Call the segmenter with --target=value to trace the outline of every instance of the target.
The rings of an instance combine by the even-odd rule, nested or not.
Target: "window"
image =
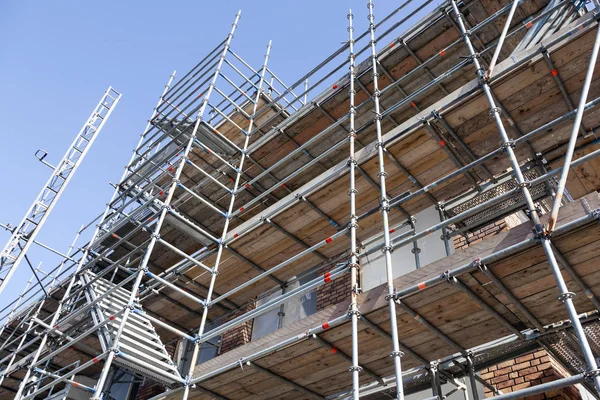
[[[384,253],[376,251],[367,256],[362,256],[360,260],[361,266],[361,282],[362,290],[366,291],[387,282]],[[418,255],[420,266],[425,266],[446,256],[445,244],[441,237],[441,230],[416,241],[419,249]],[[393,272],[394,277],[399,277],[416,269],[416,261],[414,247],[409,243],[401,247],[396,248],[392,254]],[[422,231],[440,222],[440,216],[435,207],[430,207],[414,215],[416,219],[415,226],[416,232]],[[396,227],[391,237],[392,242],[408,238],[411,230],[411,226],[405,226],[401,228]],[[375,248],[383,243],[383,237],[376,240],[366,240],[368,250]],[[450,251],[453,252],[454,248],[450,238]]]
[[[310,315],[316,313],[316,300],[317,292],[316,289],[302,295],[293,297],[289,299],[278,307],[267,312],[255,318],[252,331],[252,340],[255,340],[272,332],[282,327],[289,325]],[[286,291],[278,290],[257,301],[256,308],[280,297],[281,295],[293,290],[317,278],[317,273],[311,273],[299,278],[292,278],[289,286],[284,289]]]
[[[182,340],[178,346],[176,351],[175,362],[179,367],[179,371],[185,371],[188,369],[194,347],[194,344],[186,340]],[[216,357],[219,352],[219,340],[220,336],[210,339],[207,341],[202,343],[200,347],[196,365],[200,364]],[[214,324],[207,324],[205,331],[206,333],[220,325],[219,322]]]

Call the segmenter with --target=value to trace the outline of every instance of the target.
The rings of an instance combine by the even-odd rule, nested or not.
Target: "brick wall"
[[[570,375],[544,350],[537,350],[512,360],[506,361],[486,369],[480,371],[481,377],[501,391],[506,393],[518,390],[563,378]],[[550,391],[545,393],[527,397],[526,400],[560,399],[567,400],[577,400],[582,398],[577,388],[572,386]],[[493,397],[490,389],[485,388],[485,393],[486,397]]]
[[[491,223],[476,231],[472,233],[468,233],[466,237],[462,235],[454,237],[454,246],[456,250],[463,249],[480,242],[488,238],[508,229],[506,221],[503,219],[498,221]]]
[[[515,391],[559,379],[571,375],[544,350],[538,350],[516,358],[509,360],[483,370],[479,372],[482,378],[495,387],[505,393]],[[465,236],[454,237],[454,245],[456,250],[464,249],[524,222],[525,217],[516,213],[504,219],[491,223],[476,231]],[[578,389],[574,387],[567,387],[528,397],[525,400],[561,399],[570,400],[582,399]],[[490,389],[485,388],[485,397],[494,397]]]
[[[220,353],[218,354],[222,354],[249,342],[251,341],[253,320],[249,320],[238,326],[224,333],[221,338]],[[252,304],[244,309],[235,311],[232,315],[227,318],[224,322],[231,320],[255,308],[255,304]]]
[[[319,311],[330,305],[333,305],[350,299],[350,293],[351,287],[350,280],[351,276],[348,272],[330,282],[317,288],[316,310]],[[319,271],[319,274],[324,274],[332,268],[326,268]]]

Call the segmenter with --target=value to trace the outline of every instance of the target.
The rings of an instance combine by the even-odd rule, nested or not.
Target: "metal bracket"
[[[503,153],[504,152],[506,152],[508,148],[508,147],[515,148],[516,144],[514,140],[508,140],[508,141],[502,144]]]
[[[450,274],[450,272],[451,271],[447,270],[446,271],[442,273],[441,277],[447,282],[452,284],[453,282],[453,278]]]
[[[495,107],[490,108],[489,114],[492,115],[496,114],[500,114],[502,110],[501,111],[500,107],[495,106]],[[513,142],[515,141],[509,140],[509,142],[505,143],[504,146],[508,143]],[[512,143],[511,147],[515,147],[514,143],[513,145]]]
[[[565,302],[567,299],[571,299],[577,295],[573,292],[566,292],[559,295],[558,298],[561,302]]]
[[[47,151],[46,151],[42,149],[38,149],[35,153],[35,157],[41,162],[45,165],[54,170],[57,168],[44,160],[48,154]]]
[[[600,369],[595,369],[593,370],[589,370],[584,372],[583,374],[586,379],[592,379],[595,377],[600,376]]]

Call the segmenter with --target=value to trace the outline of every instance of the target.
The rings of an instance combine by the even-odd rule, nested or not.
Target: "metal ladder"
[[[131,313],[126,322],[125,327],[118,344],[118,351],[115,363],[138,374],[157,380],[169,385],[177,382],[169,377],[169,375],[181,378],[180,374],[151,322],[141,313]],[[111,282],[103,278],[92,280],[96,276],[88,271],[83,278],[84,283],[87,287],[86,292],[86,301],[91,302],[102,296],[111,289],[115,289],[101,300],[93,309],[92,315],[94,325],[111,319],[104,329],[98,332],[100,342],[105,352],[115,345],[113,339],[122,320],[118,312],[127,306],[130,293],[126,289],[118,288]],[[145,367],[149,364],[159,368],[167,374],[162,375]]]
[[[109,87],[65,154],[59,164],[55,167],[44,160],[47,154],[44,150],[37,150],[36,155],[40,161],[54,170],[52,174],[40,193],[29,209],[20,223],[12,231],[12,236],[0,254],[0,295],[4,289],[39,232],[54,206],[101,130],[122,95]]]

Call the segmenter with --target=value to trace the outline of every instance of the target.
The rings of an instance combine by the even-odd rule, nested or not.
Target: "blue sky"
[[[0,222],[17,224],[49,176],[50,170],[34,157],[35,150],[42,148],[49,152],[48,161],[57,163],[109,84],[124,96],[38,237],[41,241],[64,252],[79,227],[101,213],[112,192],[109,182],[117,182],[136,142],[170,74],[176,69],[180,77],[226,36],[238,8],[243,13],[231,47],[254,67],[261,64],[267,42],[273,40],[270,64],[272,70],[288,83],[294,82],[347,40],[347,8],[353,9],[357,34],[367,29],[367,0],[331,1],[232,1],[114,1],[99,2],[59,0],[31,2],[0,0],[0,172],[2,187],[0,198]],[[0,297],[0,308],[19,293],[31,273],[23,262],[10,286]],[[35,264],[42,260],[47,270],[56,265],[57,259],[46,252],[33,249],[29,254]],[[375,19],[381,19],[401,3],[381,0],[375,3]],[[9,239],[8,232],[0,231],[0,246]]]

